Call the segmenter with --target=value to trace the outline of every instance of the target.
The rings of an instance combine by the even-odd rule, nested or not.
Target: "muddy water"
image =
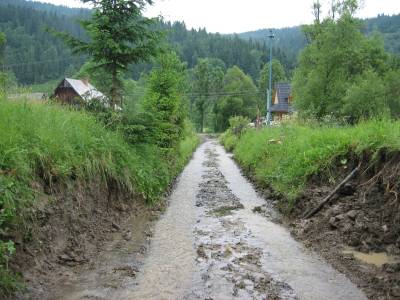
[[[177,182],[176,188],[170,197],[170,204],[165,214],[157,224],[154,230],[154,234],[150,251],[146,259],[143,270],[138,279],[137,285],[132,286],[118,295],[118,299],[182,299],[187,292],[190,291],[192,275],[196,272],[195,265],[195,251],[193,247],[194,239],[193,232],[193,228],[196,221],[195,200],[199,182],[201,181],[203,154],[205,146],[204,143],[197,151],[191,161],[180,176]]]
[[[385,264],[392,264],[400,262],[400,257],[395,256],[391,256],[384,252],[378,253],[373,252],[369,253],[363,253],[350,248],[344,251],[343,250],[343,254],[348,254],[352,255],[357,259],[368,264],[370,264],[374,265],[378,267],[382,267]]]
[[[265,206],[266,202],[258,196],[251,184],[241,175],[239,169],[221,146],[212,140],[204,143],[196,152],[193,159],[183,172],[170,199],[170,205],[166,213],[156,226],[150,252],[146,259],[143,269],[136,282],[118,295],[118,299],[305,299],[310,300],[367,299],[345,276],[336,271],[315,254],[309,252],[293,239],[285,228],[272,221],[276,213],[267,207],[263,216],[252,211],[256,207]]]
[[[99,257],[98,266],[65,284],[60,284],[60,289],[52,299],[169,299],[288,299],[325,300],[346,299],[359,300],[367,298],[347,278],[336,271],[315,254],[309,252],[293,239],[285,228],[273,221],[278,217],[276,212],[268,206],[266,201],[258,196],[251,184],[243,177],[232,159],[216,141],[208,140],[199,147],[191,161],[181,175],[169,200],[169,205],[165,213],[153,228],[153,235],[148,253],[133,248],[141,247],[134,236],[126,246],[121,246],[119,242],[111,243],[105,254]],[[146,230],[132,223],[131,233]],[[255,207],[259,212],[261,206],[263,214],[254,212]],[[146,257],[137,257],[142,254]]]

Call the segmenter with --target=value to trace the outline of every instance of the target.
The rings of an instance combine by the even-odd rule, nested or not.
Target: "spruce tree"
[[[89,41],[77,38],[67,33],[58,33],[72,49],[74,53],[79,53],[88,54],[94,64],[94,68],[102,68],[110,74],[111,78],[111,85],[109,89],[110,103],[112,107],[121,103],[121,92],[122,88],[121,75],[128,70],[129,65],[150,59],[157,51],[157,45],[160,36],[158,32],[152,29],[155,20],[147,18],[141,14],[146,4],[152,5],[152,0],[82,0],[83,2],[92,4],[94,8],[94,12],[91,18],[86,20],[82,20],[81,24],[89,37]]]

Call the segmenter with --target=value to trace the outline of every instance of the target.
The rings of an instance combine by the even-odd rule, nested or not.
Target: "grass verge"
[[[238,137],[229,130],[220,138],[222,142],[228,150],[233,151],[236,159],[243,168],[253,174],[257,183],[264,186],[268,185],[285,196],[291,202],[302,191],[311,175],[328,170],[336,159],[343,157],[344,164],[347,153],[353,153],[360,154],[366,150],[372,155],[384,147],[388,151],[400,149],[400,122],[385,120],[374,120],[365,122],[353,127],[332,127],[317,125],[305,125],[290,123],[274,128],[265,128],[260,130],[248,129]]]
[[[9,294],[19,287],[18,281],[8,266],[8,261],[15,251],[10,233],[24,218],[24,210],[36,200],[33,182],[42,182],[49,186],[73,180],[89,181],[94,178],[102,178],[105,184],[112,181],[130,192],[141,195],[149,202],[156,201],[165,191],[175,177],[182,169],[198,144],[198,137],[189,130],[180,144],[179,149],[168,157],[157,146],[146,144],[128,145],[119,133],[107,130],[91,116],[83,112],[72,111],[49,105],[19,103],[0,100],[0,291],[0,296]]]

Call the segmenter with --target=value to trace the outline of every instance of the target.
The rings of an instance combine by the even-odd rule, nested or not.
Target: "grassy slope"
[[[396,150],[400,149],[400,122],[388,121],[368,121],[357,126],[341,128],[287,124],[278,128],[266,128],[259,131],[253,130],[248,130],[239,139],[227,131],[221,138],[227,150],[233,150],[238,162],[246,169],[254,173],[256,181],[262,185],[268,184],[292,200],[303,189],[309,176],[330,167],[334,159],[345,155],[351,151],[359,153],[365,150],[374,153],[381,148]]]
[[[118,133],[107,131],[90,116],[82,112],[70,111],[54,106],[35,104],[12,103],[0,100],[0,279],[0,295],[2,290],[12,289],[14,284],[12,277],[6,267],[8,257],[14,251],[11,243],[6,244],[7,228],[16,224],[23,207],[35,199],[30,186],[33,181],[44,180],[51,183],[55,178],[58,182],[67,181],[73,178],[80,180],[88,180],[99,176],[105,180],[112,180],[125,187],[130,191],[141,194],[150,202],[155,200],[166,191],[167,187],[184,166],[198,143],[197,135],[187,133],[185,140],[181,142],[178,153],[173,160],[165,158],[157,147],[150,145],[137,145],[133,147],[127,144]]]

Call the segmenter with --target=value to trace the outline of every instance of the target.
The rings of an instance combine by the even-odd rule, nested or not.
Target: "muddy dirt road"
[[[279,217],[273,209],[268,207],[267,202],[259,197],[249,182],[244,178],[231,158],[215,140],[208,140],[199,147],[191,161],[178,180],[175,188],[170,197],[169,205],[165,213],[152,229],[152,236],[149,248],[141,264],[137,264],[138,257],[123,255],[124,265],[137,265],[132,276],[129,268],[123,269],[125,275],[118,277],[121,282],[100,287],[95,284],[85,284],[84,279],[76,286],[67,286],[57,291],[61,299],[291,299],[322,300],[349,299],[353,300],[366,299],[363,293],[343,275],[339,273],[315,254],[310,252],[292,238],[287,230],[276,221]],[[86,273],[86,278],[96,278],[95,273],[99,271],[95,269]]]

